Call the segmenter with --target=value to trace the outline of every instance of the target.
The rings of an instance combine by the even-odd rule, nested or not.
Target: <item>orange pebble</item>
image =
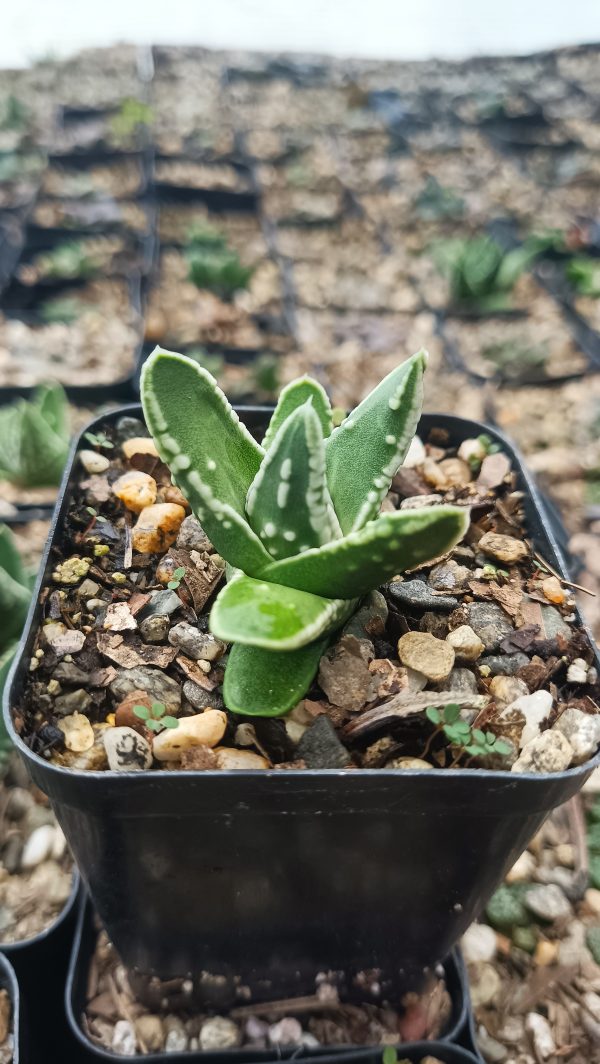
[[[169,548],[174,542],[182,522],[186,516],[184,508],[176,504],[168,503],[149,505],[142,510],[132,531],[132,543],[133,549],[141,553],[159,553]]]
[[[147,454],[159,458],[158,453],[153,440],[149,437],[135,437],[125,441],[122,446],[122,450],[125,457],[129,459],[136,454]]]
[[[124,504],[131,511],[138,514],[145,508],[150,506],[156,501],[157,493],[157,486],[154,478],[147,474],[135,469],[125,473],[116,480],[112,486],[112,491]]]
[[[545,598],[552,603],[559,604],[563,603],[566,597],[565,592],[559,580],[555,576],[550,576],[543,581],[542,590]]]

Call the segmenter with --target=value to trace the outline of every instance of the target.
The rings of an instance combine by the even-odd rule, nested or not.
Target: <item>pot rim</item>
[[[52,764],[30,750],[15,730],[11,713],[12,689],[28,640],[43,586],[50,554],[77,453],[80,449],[86,432],[108,420],[113,421],[120,417],[134,416],[144,420],[141,402],[124,404],[90,419],[72,440],[58,492],[49,532],[37,575],[25,623],[5,684],[3,698],[3,715],[12,743],[25,760],[41,767],[48,778],[82,780],[98,786],[102,779],[112,786],[118,781],[136,787],[144,787],[149,780],[173,779],[173,771],[158,769],[146,772],[85,771]],[[310,780],[357,778],[391,780],[398,778],[428,780],[443,778],[461,780],[481,777],[483,781],[491,779],[515,784],[519,780],[546,785],[553,781],[560,782],[587,776],[600,765],[600,747],[594,756],[584,763],[556,773],[513,773],[507,770],[458,768],[452,769],[290,769],[285,771],[285,778]],[[462,425],[485,430],[498,440],[518,466],[525,488],[538,512],[545,514],[544,504],[536,484],[519,450],[502,431],[494,426],[455,415],[428,412],[420,416],[433,420],[440,418],[458,427]],[[186,770],[185,777],[192,780],[234,777],[246,780],[282,778],[282,771],[275,769],[255,770]],[[546,525],[545,532],[555,557],[557,571],[568,581],[569,577],[562,551],[551,528]],[[270,415],[273,405],[248,404],[235,407],[236,411]],[[586,634],[600,665],[600,656],[589,627],[577,609],[580,626]]]

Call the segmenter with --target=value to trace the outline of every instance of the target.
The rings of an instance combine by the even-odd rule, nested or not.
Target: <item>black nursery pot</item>
[[[135,773],[79,772],[52,765],[33,754],[13,730],[11,708],[20,704],[36,632],[42,615],[38,594],[50,574],[52,548],[60,543],[76,475],[76,441],[67,470],[23,638],[5,690],[5,717],[12,737],[38,786],[49,796],[102,921],[126,965],[167,977],[192,971],[233,972],[254,983],[267,972],[280,993],[303,992],[316,968],[361,969],[372,966],[397,971],[400,958],[406,980],[418,980],[423,968],[447,956],[551,810],[577,793],[600,758],[562,773],[540,775],[481,770],[327,770],[239,772],[200,771]],[[418,431],[426,439],[433,428],[446,430],[451,445],[486,432],[511,458],[524,494],[528,532],[540,554],[566,576],[564,561],[534,482],[510,443],[492,427],[451,416],[424,415]],[[141,416],[141,407],[132,405],[98,419],[89,427],[100,432],[125,414]],[[268,411],[250,407],[239,411],[249,428],[264,426]]]
[[[0,953],[0,988],[6,990],[11,1001],[12,1015],[13,1049],[12,1064],[26,1064],[26,1058],[22,1044],[23,1038],[23,1026],[21,1018],[20,996],[19,987],[15,971],[5,956]]]
[[[67,976],[65,998],[66,1014],[71,1036],[79,1044],[78,1057],[81,1061],[114,1060],[114,1054],[95,1045],[82,1028],[81,1019],[86,1005],[90,964],[94,954],[98,932],[95,922],[93,906],[88,898],[82,896]],[[288,1048],[258,1049],[245,1048],[210,1052],[152,1053],[143,1057],[150,1064],[168,1061],[173,1063],[200,1060],[205,1064],[264,1064],[283,1059],[308,1058],[318,1060],[319,1064],[332,1060],[337,1063],[354,1060],[370,1064],[381,1064],[381,1047],[344,1047],[337,1049],[333,1047],[299,1050],[297,1046]],[[461,954],[456,949],[444,963],[444,978],[453,1005],[447,1029],[442,1034],[444,1047],[463,1041],[464,1033],[473,1027],[467,974]],[[398,1053],[403,1060],[408,1055],[403,1044]],[[464,1058],[449,1056],[448,1062]],[[432,1042],[418,1043],[431,1048]]]
[[[22,1030],[21,1041],[27,1052],[23,1055],[26,1063],[69,1059],[64,1054],[68,1034],[63,1012],[63,990],[75,928],[80,890],[80,878],[75,868],[70,895],[61,913],[51,925],[34,937],[13,943],[0,943],[0,951],[10,962],[19,982]]]

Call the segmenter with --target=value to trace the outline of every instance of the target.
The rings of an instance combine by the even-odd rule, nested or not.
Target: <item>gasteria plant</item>
[[[0,525],[0,616],[2,620],[0,627],[0,699],[26,616],[31,596],[32,577],[25,570],[10,530],[6,525]],[[12,747],[3,720],[0,714],[0,772],[6,761],[7,755]]]
[[[5,479],[25,487],[55,486],[60,482],[69,447],[68,404],[63,388],[57,384],[39,387],[31,401],[20,400],[0,410],[0,479]]]
[[[313,679],[331,634],[350,617],[365,594],[400,572],[447,552],[465,533],[469,519],[465,508],[446,506],[380,513],[382,502],[413,438],[421,412],[426,354],[422,350],[390,373],[335,430],[330,404],[320,384],[305,376],[284,387],[261,445],[240,422],[212,376],[191,359],[157,348],[143,368],[141,391],[146,420],[160,454],[213,543],[228,564],[229,581],[218,596],[209,618],[213,634],[233,644],[227,663],[223,688],[225,703],[234,712],[272,717],[285,713],[303,697]]]
[[[490,236],[479,236],[469,239],[452,239],[440,241],[432,247],[434,258],[439,269],[449,279],[452,304],[457,307],[468,307],[485,312],[492,312],[510,308],[510,293],[519,277],[537,256],[539,252],[538,245],[528,244],[506,251]]]

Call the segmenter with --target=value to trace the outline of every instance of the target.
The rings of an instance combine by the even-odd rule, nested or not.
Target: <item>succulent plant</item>
[[[0,410],[0,478],[27,487],[53,486],[59,483],[66,460],[69,443],[69,433],[67,421],[67,401],[64,391],[59,384],[39,387],[31,401],[20,400]]]
[[[211,226],[194,226],[188,235],[186,246],[186,255],[189,271],[189,278],[197,287],[211,290],[223,297],[231,297],[236,290],[247,288],[252,274],[252,268],[243,266],[236,251],[230,248],[223,234]]]
[[[0,524],[0,614],[2,621],[0,628],[0,702],[5,683],[26,616],[31,596],[32,577],[26,571],[23,565],[12,535],[8,527]],[[0,771],[4,765],[8,753],[12,747],[0,713]]]
[[[228,564],[229,581],[217,597],[209,617],[212,633],[233,644],[228,658],[223,689],[226,705],[234,712],[267,716],[281,715],[297,703],[311,684],[330,636],[353,614],[364,595],[396,574],[446,552],[465,534],[469,518],[465,508],[445,506],[381,513],[381,504],[414,436],[421,410],[426,353],[421,351],[391,372],[337,428],[333,429],[330,403],[319,383],[305,376],[283,388],[261,445],[248,433],[209,373],[185,356],[156,349],[144,365],[141,388],[146,420],[160,454],[215,547]]]
[[[433,247],[433,254],[439,270],[449,278],[451,302],[457,307],[466,306],[489,312],[505,309],[510,306],[510,293],[519,277],[539,253],[538,247],[528,244],[506,251],[490,236],[482,236],[469,239],[452,239],[440,241]]]

